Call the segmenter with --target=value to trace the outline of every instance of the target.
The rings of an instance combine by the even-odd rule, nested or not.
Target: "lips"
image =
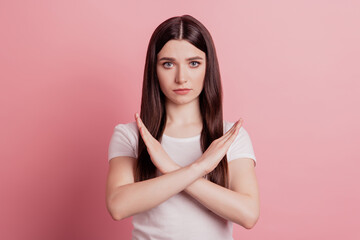
[[[179,91],[192,90],[189,88],[179,88],[177,89],[173,90],[175,91]]]
[[[180,88],[182,89],[178,89],[172,90],[177,94],[183,95],[186,94],[191,91],[191,89],[185,88]]]

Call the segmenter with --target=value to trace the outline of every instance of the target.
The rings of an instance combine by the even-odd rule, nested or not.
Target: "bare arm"
[[[111,160],[107,183],[107,206],[110,213],[115,220],[119,220],[147,210],[152,208],[163,202],[172,196],[182,191],[192,183],[207,173],[212,171],[223,157],[239,130],[241,124],[234,124],[234,126],[223,136],[212,143],[202,156],[207,156],[201,159],[188,166],[149,180],[134,183],[134,174],[133,170],[136,162],[135,158],[129,157],[118,157]],[[140,133],[147,147],[151,159],[155,166],[163,172],[172,167],[174,163],[169,157],[157,140],[153,138],[137,116],[137,120]]]
[[[180,192],[189,185],[204,174],[203,170],[195,164],[190,165],[184,168],[179,169],[167,174],[151,179],[134,183],[133,167],[135,162],[135,158],[129,157],[117,157],[110,160],[110,164],[107,183],[107,195],[106,193],[107,208],[114,220],[120,220],[141,212],[145,211],[154,207],[165,201],[174,195]]]
[[[222,217],[238,224],[248,229],[252,228],[256,223],[259,217],[259,196],[257,182],[255,174],[253,159],[248,158],[232,160],[229,164],[229,168],[230,188],[228,189],[223,187],[201,177],[185,189],[187,193],[203,205],[213,212]],[[172,170],[181,169],[181,166],[173,166]]]

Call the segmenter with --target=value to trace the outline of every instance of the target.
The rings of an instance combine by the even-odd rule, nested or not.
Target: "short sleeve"
[[[241,127],[237,136],[234,141],[231,145],[228,150],[227,155],[228,162],[240,158],[250,158],[254,160],[254,166],[256,166],[256,159],[253,148],[252,142],[248,133],[245,129],[244,127]],[[231,126],[235,123],[231,123],[227,130],[231,128]]]
[[[108,161],[115,157],[122,156],[127,156],[137,158],[137,140],[136,133],[134,133],[133,127],[133,123],[130,123],[126,124],[119,124],[115,126],[113,133],[110,140],[108,151]]]

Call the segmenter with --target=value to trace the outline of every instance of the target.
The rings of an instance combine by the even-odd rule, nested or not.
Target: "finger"
[[[239,129],[241,125],[243,120],[241,119],[239,120],[234,124],[233,125],[223,136],[222,138],[224,139],[221,139],[225,141],[227,140],[235,133],[237,129]]]
[[[240,119],[233,124],[233,126],[223,135],[228,135],[232,133],[232,131],[234,131],[240,122],[240,125],[243,120],[240,118]]]
[[[146,128],[139,115],[136,113],[135,116],[137,124],[139,129],[145,129]]]
[[[229,147],[235,139],[237,136],[242,124],[243,120],[241,118],[240,120],[236,122],[236,125],[234,129],[232,129],[231,133],[224,138],[222,142],[223,142],[224,145]]]
[[[243,120],[241,118],[238,122],[238,123],[235,129],[232,134],[228,137],[227,138],[225,141],[226,141],[225,144],[231,144],[236,138],[239,132],[242,125]]]
[[[153,137],[148,130],[142,121],[138,114],[136,116],[136,120],[138,125],[139,131],[146,145],[148,146],[148,145],[152,139]]]
[[[141,120],[141,118],[140,118],[138,113],[135,114],[136,123],[140,133],[143,138],[145,137],[146,133],[144,130],[144,125]]]
[[[226,141],[227,138],[233,133],[236,128],[237,122],[236,122],[221,138],[218,139],[221,141]]]
[[[135,117],[137,126],[139,130],[139,131],[143,128],[140,120],[141,120],[138,114],[136,112]]]
[[[140,126],[139,118],[139,114],[137,113],[135,113],[134,118],[135,116],[136,123],[138,128],[140,128],[141,124]]]
[[[227,140],[227,141],[232,143],[234,141],[238,134],[242,125],[243,120],[238,120],[240,121],[237,126],[233,134],[231,134],[231,135]]]
[[[138,119],[138,120],[141,127],[144,131],[145,134],[152,136],[143,122],[139,116]]]

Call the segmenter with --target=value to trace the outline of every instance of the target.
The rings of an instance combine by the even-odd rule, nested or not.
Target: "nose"
[[[185,83],[188,81],[187,71],[186,67],[179,65],[176,76],[175,81],[180,84]]]

